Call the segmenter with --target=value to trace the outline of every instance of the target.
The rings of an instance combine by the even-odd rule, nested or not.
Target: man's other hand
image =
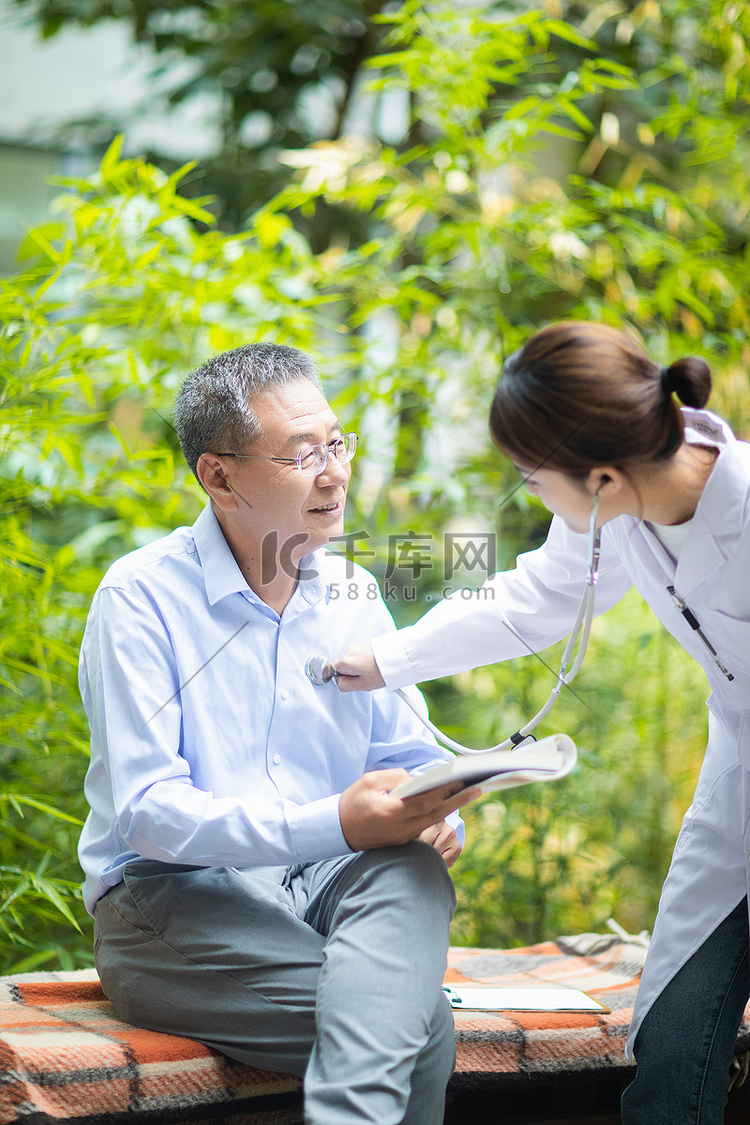
[[[452,867],[462,850],[462,846],[458,839],[454,830],[445,820],[426,829],[417,838],[434,847],[443,858],[448,868]]]
[[[367,772],[343,792],[339,804],[339,816],[343,834],[348,845],[353,851],[366,850],[383,846],[403,844],[420,837],[427,830],[440,825],[450,813],[477,798],[482,793],[479,788],[464,789],[454,782],[424,793],[404,799],[392,796],[391,790],[409,778],[408,773],[401,768]]]

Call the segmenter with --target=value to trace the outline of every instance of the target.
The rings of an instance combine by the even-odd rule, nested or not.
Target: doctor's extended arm
[[[341,674],[337,684],[342,691],[368,690],[382,682],[392,689],[464,671],[468,669],[541,651],[560,640],[573,626],[586,580],[588,560],[588,535],[571,532],[557,516],[552,521],[548,538],[539,549],[520,555],[513,570],[492,575],[480,589],[455,592],[412,625],[393,634],[376,636],[371,643],[354,646],[334,663]],[[595,606],[597,615],[606,611],[622,597],[632,583],[612,549],[608,549],[608,534],[605,526]]]

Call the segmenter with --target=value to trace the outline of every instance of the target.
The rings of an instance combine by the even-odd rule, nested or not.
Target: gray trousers
[[[246,1064],[304,1076],[306,1125],[440,1125],[443,1119],[445,1087],[456,1060],[452,1013],[441,988],[455,897],[445,864],[434,848],[417,841],[404,846],[383,848],[306,866],[255,869],[201,868],[143,860],[126,866],[124,880],[97,903],[95,914],[95,960],[104,990],[122,1020],[155,1030],[192,1037]]]

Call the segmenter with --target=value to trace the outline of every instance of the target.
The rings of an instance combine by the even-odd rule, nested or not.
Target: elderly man
[[[96,964],[105,990],[122,1019],[153,1029],[192,1036],[247,1064],[303,1075],[308,1125],[438,1125],[455,1053],[451,1014],[441,990],[454,897],[447,869],[460,851],[455,810],[478,792],[445,787],[402,802],[390,792],[410,772],[445,756],[391,692],[343,695],[331,686],[315,687],[304,673],[309,654],[343,651],[351,641],[393,626],[370,574],[323,549],[340,534],[356,436],[342,432],[308,356],[290,347],[253,343],[212,359],[186,379],[175,406],[175,423],[184,454],[210,501],[196,523],[126,556],[112,566],[95,595],[82,647],[80,683],[91,729],[92,757],[85,789],[91,808],[79,845],[88,907],[94,915]]]

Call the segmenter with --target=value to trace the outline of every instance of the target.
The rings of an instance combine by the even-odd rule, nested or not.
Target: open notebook
[[[450,782],[461,781],[465,788],[479,785],[483,793],[510,788],[534,782],[558,780],[567,775],[575,766],[577,755],[575,744],[565,733],[551,735],[513,750],[481,752],[470,756],[458,756],[448,762],[442,763],[414,776],[393,789],[393,795],[403,798],[416,795]]]

